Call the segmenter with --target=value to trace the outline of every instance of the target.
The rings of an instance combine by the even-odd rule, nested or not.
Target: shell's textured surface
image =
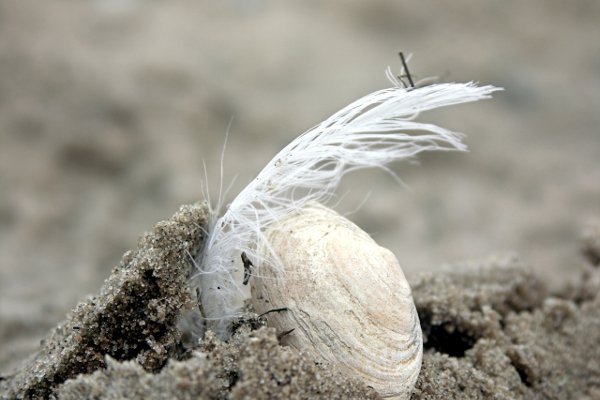
[[[267,315],[268,322],[280,332],[295,330],[283,338],[283,343],[310,353],[323,360],[337,365],[345,372],[362,379],[385,397],[409,398],[421,367],[422,351],[422,339],[419,321],[411,294],[411,290],[395,257],[390,251],[378,245],[370,236],[344,217],[321,205],[313,204],[283,221],[268,233],[271,244],[284,266],[283,272],[263,264],[253,279],[252,299],[256,312],[261,313],[280,307],[287,307],[289,311],[273,312]]]

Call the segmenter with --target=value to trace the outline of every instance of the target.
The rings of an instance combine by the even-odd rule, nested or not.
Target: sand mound
[[[276,334],[254,315],[248,314],[228,344],[221,342],[209,334],[196,348],[184,352],[176,322],[181,312],[192,307],[186,284],[190,271],[190,255],[201,245],[207,210],[199,205],[184,207],[168,221],[157,224],[153,231],[143,236],[136,251],[128,252],[104,285],[99,296],[77,306],[69,318],[54,329],[38,353],[28,360],[21,369],[1,382],[2,398],[40,398],[55,396],[61,399],[93,398],[97,399],[222,398],[242,399],[283,398],[378,398],[373,390],[339,373],[334,367],[321,364],[290,348],[280,346]],[[480,261],[453,266],[451,271],[424,277],[412,287],[424,334],[425,349],[423,365],[412,399],[508,399],[595,398],[600,397],[600,288],[600,270],[594,266],[599,230],[590,230],[585,239],[585,252],[592,262],[579,283],[558,293],[549,294],[540,280],[513,256],[496,256]]]

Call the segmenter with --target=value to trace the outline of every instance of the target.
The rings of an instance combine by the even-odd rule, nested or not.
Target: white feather
[[[381,168],[389,172],[388,165],[393,162],[408,159],[423,151],[432,150],[467,150],[461,141],[462,135],[437,126],[413,121],[423,111],[445,106],[489,98],[491,93],[501,89],[491,86],[478,87],[475,83],[446,83],[406,89],[395,80],[397,86],[372,93],[352,103],[318,125],[299,136],[277,154],[233,201],[222,216],[213,215],[206,244],[197,261],[198,270],[195,279],[201,294],[201,304],[208,327],[224,338],[228,337],[230,321],[238,315],[248,294],[240,275],[240,254],[245,251],[256,267],[255,273],[265,261],[283,271],[283,266],[273,254],[258,254],[258,248],[271,249],[263,233],[279,219],[301,208],[311,201],[325,203],[331,198],[345,173],[355,170],[374,167]]]

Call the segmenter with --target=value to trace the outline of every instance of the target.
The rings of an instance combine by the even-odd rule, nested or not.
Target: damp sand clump
[[[600,398],[600,277],[600,269],[588,267],[578,284],[559,293],[549,294],[540,278],[532,274],[515,257],[491,257],[478,263],[456,267],[455,271],[424,278],[414,288],[414,294],[424,333],[424,353],[422,370],[412,399],[591,399]]]
[[[154,229],[140,237],[137,250],[126,252],[120,264],[113,271],[102,287],[99,294],[77,305],[65,321],[57,325],[43,342],[39,351],[23,364],[21,369],[1,383],[3,396],[7,398],[45,398],[53,394],[56,388],[65,381],[81,374],[87,374],[106,367],[107,356],[119,361],[133,360],[146,370],[156,372],[162,368],[176,348],[180,340],[180,333],[176,328],[176,321],[183,309],[193,307],[187,287],[187,279],[192,269],[190,254],[195,254],[203,242],[207,213],[204,205],[182,206],[170,220],[158,223]]]

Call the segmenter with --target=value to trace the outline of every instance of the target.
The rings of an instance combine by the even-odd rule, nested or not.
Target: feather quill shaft
[[[491,86],[478,86],[472,82],[437,84],[411,89],[398,86],[374,92],[348,105],[326,120],[299,136],[278,153],[232,202],[222,216],[214,215],[206,245],[197,262],[198,269],[196,279],[201,295],[201,302],[207,326],[223,338],[227,338],[229,323],[240,313],[244,299],[249,296],[241,280],[240,256],[243,251],[257,268],[252,274],[260,273],[260,265],[266,263],[286,271],[271,250],[264,234],[266,230],[280,219],[313,201],[325,203],[331,198],[345,173],[364,168],[381,168],[393,174],[387,167],[390,163],[411,158],[424,151],[456,150],[463,151],[467,148],[461,141],[462,135],[434,125],[413,121],[422,111],[489,98],[492,92],[502,89]],[[267,254],[259,254],[258,249],[268,249]]]

